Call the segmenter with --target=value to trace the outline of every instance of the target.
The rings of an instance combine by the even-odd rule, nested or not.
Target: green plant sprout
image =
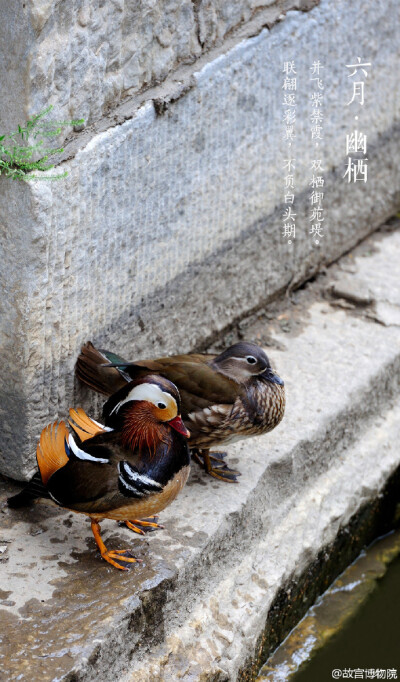
[[[0,174],[13,179],[26,181],[37,180],[54,180],[63,178],[67,176],[67,172],[42,177],[32,174],[32,171],[46,171],[53,168],[54,164],[48,163],[49,158],[64,151],[64,148],[47,148],[44,144],[45,138],[53,138],[59,135],[63,127],[80,125],[84,124],[84,119],[58,122],[43,120],[53,107],[49,106],[45,110],[29,119],[24,126],[18,126],[18,130],[0,136]],[[40,158],[34,160],[35,156]],[[30,144],[31,139],[34,143]]]

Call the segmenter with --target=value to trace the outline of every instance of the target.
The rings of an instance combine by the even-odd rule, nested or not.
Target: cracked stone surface
[[[360,279],[355,282],[349,277],[343,277],[332,286],[332,293],[336,296],[357,304],[369,305],[373,299],[366,283]]]
[[[166,529],[141,538],[111,522],[104,522],[104,539],[112,547],[130,546],[144,562],[122,575],[100,559],[85,519],[71,513],[37,504],[31,511],[1,509],[0,558],[1,567],[0,604],[3,627],[2,666],[10,679],[47,681],[61,679],[143,682],[186,680],[235,680],[242,665],[254,655],[255,642],[265,625],[269,607],[278,591],[309,565],[321,549],[334,540],[338,532],[361,507],[378,496],[389,476],[400,464],[400,405],[398,401],[400,377],[400,328],[396,325],[383,326],[367,316],[367,309],[334,310],[327,301],[314,299],[302,313],[303,325],[290,335],[280,323],[291,321],[290,311],[273,319],[275,348],[266,349],[286,383],[288,407],[283,422],[270,434],[231,446],[228,453],[229,463],[242,472],[239,485],[231,486],[209,479],[193,465],[190,481],[177,501],[161,515]],[[349,278],[366,282],[377,303],[388,301],[400,309],[400,284],[396,274],[400,248],[400,231],[396,230],[369,241],[371,248],[355,252]],[[258,337],[260,325],[245,327],[246,338]],[[4,483],[1,494],[2,500],[17,487]],[[304,289],[304,301],[316,283]]]
[[[2,120],[13,130],[22,112],[32,116],[52,104],[57,120],[84,118],[87,124],[100,118],[125,96],[166,78],[170,71],[183,60],[194,60],[201,51],[197,38],[193,4],[190,0],[179,1],[175,0],[128,2],[117,0],[110,2],[79,0],[60,2],[56,0],[33,0],[13,8],[6,2],[2,2],[3,29],[0,33],[2,60],[9,69],[5,79],[29,82],[29,88],[22,92],[11,91],[2,105]],[[13,54],[9,54],[10,28],[14,29]],[[15,52],[21,52],[19,61],[15,63]]]
[[[265,20],[275,21],[282,12],[291,9],[312,7],[316,3],[309,0],[260,0],[256,3],[245,0],[223,3],[218,0],[164,0],[156,2],[152,0],[129,1],[115,0],[109,2],[82,0],[33,0],[11,6],[6,0],[1,0],[0,9],[3,19],[0,31],[0,58],[5,88],[0,107],[0,118],[6,130],[14,130],[17,124],[22,122],[21,116],[37,114],[52,103],[57,120],[84,118],[87,125],[108,114],[117,104],[148,87],[164,81],[181,63],[194,63],[202,53],[221,43],[228,34],[265,8],[271,8]]]

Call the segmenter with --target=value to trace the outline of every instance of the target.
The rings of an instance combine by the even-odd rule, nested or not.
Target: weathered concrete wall
[[[3,180],[5,200],[2,204],[5,248],[2,260],[6,283],[9,270],[15,285],[4,301],[5,352],[0,387],[2,416],[1,437],[1,467],[6,474],[21,478],[32,472],[36,439],[45,422],[65,412],[73,393],[73,366],[81,343],[89,339],[133,356],[187,350],[202,344],[241,315],[315,272],[322,263],[335,259],[394,212],[399,202],[399,72],[394,62],[399,43],[396,18],[400,12],[397,1],[378,2],[365,13],[365,2],[325,1],[307,13],[291,11],[283,21],[243,41],[191,74],[190,88],[159,116],[150,100],[123,122],[93,136],[60,167],[70,172],[67,181],[13,186]],[[318,150],[325,170],[325,237],[317,247],[309,235],[309,165],[316,152],[310,143],[309,66],[318,58],[324,66],[324,139]],[[292,151],[296,158],[297,240],[291,247],[281,236],[284,178],[283,161],[288,153],[283,139],[282,68],[286,59],[295,59],[298,76],[297,134]],[[359,55],[371,62],[359,125],[368,136],[369,183],[347,184],[344,179],[346,134],[354,129],[354,110],[346,105],[350,97],[347,65]],[[246,16],[245,6],[237,4],[237,21]],[[42,29],[51,31],[53,14]],[[222,8],[206,16],[223,16]],[[207,7],[199,3],[197,17]],[[214,40],[225,32],[216,28]],[[14,393],[10,410],[10,384]]]
[[[218,0],[139,0],[113,0],[109,3],[102,0],[30,0],[11,3],[6,0],[0,0],[0,10],[3,30],[0,30],[0,65],[4,90],[0,107],[0,118],[6,130],[12,130],[22,117],[38,113],[50,104],[54,105],[56,116],[62,119],[85,118],[87,123],[97,121],[118,103],[149,86],[162,82],[179,64],[192,63],[203,53],[222,42],[226,35],[260,14],[263,9],[268,8],[265,21],[274,21],[287,8],[309,8],[319,0],[236,0],[232,3]]]

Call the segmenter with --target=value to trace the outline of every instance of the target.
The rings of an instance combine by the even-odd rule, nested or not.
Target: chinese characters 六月
[[[368,158],[366,157],[367,149],[367,135],[356,128],[352,132],[346,135],[346,156],[347,154],[346,169],[343,178],[347,179],[348,183],[353,182],[362,181],[366,183],[368,178]],[[369,76],[366,67],[372,66],[370,62],[362,62],[361,58],[357,56],[357,63],[345,65],[349,69],[348,78],[351,79],[352,87],[352,95],[346,106],[357,107],[357,112],[354,118],[357,123],[359,117],[358,113],[363,106],[365,101],[365,79]],[[363,155],[355,158],[349,154]]]

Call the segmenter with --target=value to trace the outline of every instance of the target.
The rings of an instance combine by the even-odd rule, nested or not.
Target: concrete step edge
[[[399,457],[393,444],[400,438],[400,400],[386,412],[384,427],[381,418],[370,424],[360,441],[349,446],[337,466],[322,473],[299,494],[292,496],[282,513],[280,523],[269,529],[240,561],[233,560],[228,575],[222,575],[219,582],[210,582],[211,589],[201,602],[195,605],[181,625],[169,628],[166,633],[165,642],[155,648],[151,647],[142,661],[133,663],[132,669],[121,677],[120,682],[156,682],[183,678],[197,666],[198,676],[194,675],[191,679],[211,680],[218,679],[235,680],[244,662],[256,656],[257,645],[266,623],[269,610],[279,590],[298,576],[307,564],[315,560],[316,554],[333,542],[337,535],[366,504],[381,494],[387,480],[399,466]],[[202,623],[209,623],[209,640],[206,632],[199,633],[199,641],[207,642],[206,650],[200,656],[193,644],[193,630]],[[237,609],[247,610],[245,619],[238,617],[232,626],[230,595],[240,593],[240,587],[242,592]],[[289,543],[297,548],[296,563],[285,561],[285,547]],[[374,462],[378,451],[382,453],[381,469],[371,467],[366,477],[367,464]],[[280,561],[268,559],[270,547],[278,548],[282,545]],[[336,495],[337,502],[335,511],[324,508],[324,500]],[[359,476],[358,490],[352,489],[348,482],[350,472]],[[296,528],[308,529],[308,537],[296,540]],[[269,579],[276,576],[275,583]],[[223,634],[218,639],[217,631]]]

